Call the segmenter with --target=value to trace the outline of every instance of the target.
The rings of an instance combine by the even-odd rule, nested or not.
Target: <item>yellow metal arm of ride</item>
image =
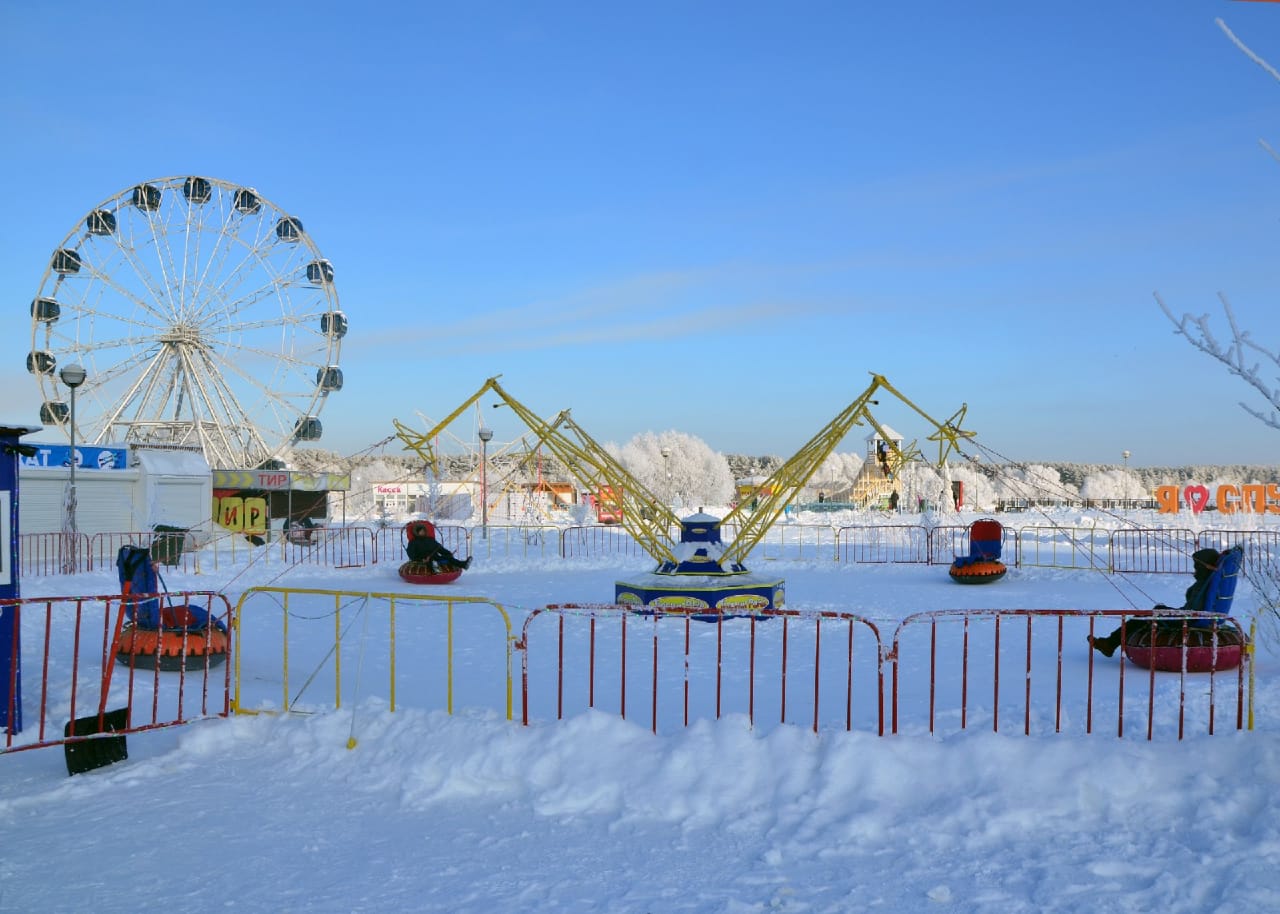
[[[573,422],[568,410],[563,410],[548,423],[503,389],[496,376],[487,380],[479,390],[426,433],[416,433],[395,419],[397,434],[407,447],[420,455],[433,472],[438,472],[438,457],[431,442],[446,428],[486,393],[492,391],[536,436],[538,445],[544,446],[591,492],[609,491],[621,509],[621,525],[654,559],[666,562],[675,562],[673,531],[679,528],[679,519],[583,430]]]
[[[550,424],[546,422],[509,394],[493,379],[491,389],[525,424],[545,447],[571,471],[592,492],[608,491],[621,509],[620,524],[650,556],[661,562],[675,562],[673,531],[678,528],[679,519],[584,430],[573,421],[568,410],[561,411]]]
[[[896,474],[901,465],[919,453],[914,444],[900,449],[867,408],[880,402],[872,397],[879,391],[890,393],[935,427],[935,431],[927,439],[939,442],[938,467],[943,464],[952,449],[959,450],[959,439],[973,437],[975,433],[959,429],[968,406],[964,405],[944,423],[934,419],[892,386],[884,376],[872,372],[872,383],[853,401],[759,487],[754,510],[746,510],[753,499],[743,499],[721,522],[722,526],[736,521],[740,532],[725,550],[722,560],[741,563],[785,509],[797,496],[820,466],[846,436],[852,427],[865,421],[872,426],[891,449],[891,470]]]
[[[481,388],[431,429],[424,433],[418,433],[404,425],[397,419],[392,419],[397,431],[397,436],[405,443],[405,448],[417,453],[435,476],[439,473],[438,457],[432,443],[439,434],[482,397],[487,391],[496,387],[499,375],[487,380]]]

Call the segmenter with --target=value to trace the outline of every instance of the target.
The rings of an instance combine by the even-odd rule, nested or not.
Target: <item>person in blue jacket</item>
[[[1213,574],[1217,569],[1222,556],[1218,550],[1211,548],[1206,548],[1195,551],[1192,556],[1194,581],[1187,589],[1183,606],[1178,608],[1157,604],[1153,609],[1160,610],[1176,610],[1191,613],[1204,611],[1206,598]],[[1109,658],[1121,644],[1125,626],[1122,624],[1106,637],[1097,638],[1090,636],[1088,640],[1092,647]],[[1177,626],[1177,630],[1181,632],[1182,620],[1170,620],[1156,623],[1157,630],[1164,626]],[[1148,624],[1143,620],[1133,620],[1128,623],[1130,631],[1140,624]]]

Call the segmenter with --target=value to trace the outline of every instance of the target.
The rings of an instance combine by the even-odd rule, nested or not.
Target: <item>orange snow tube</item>
[[[994,582],[1002,578],[1007,573],[1007,568],[1004,563],[996,559],[976,559],[963,564],[953,563],[950,569],[950,576],[956,582],[966,584],[982,584]]]
[[[123,629],[116,654],[117,662],[137,668],[171,671],[203,668],[207,664],[211,668],[224,663],[228,652],[228,635],[215,625],[196,630],[148,629],[129,624]]]

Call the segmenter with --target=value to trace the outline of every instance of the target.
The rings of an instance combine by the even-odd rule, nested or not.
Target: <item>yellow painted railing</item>
[[[385,693],[376,693],[395,712],[400,690],[412,689],[415,707],[439,707],[453,714],[455,691],[455,657],[460,650],[468,653],[468,686],[475,692],[486,692],[484,704],[491,706],[503,700],[508,720],[512,718],[513,696],[512,652],[515,645],[508,610],[489,599],[441,592],[390,593],[264,586],[245,590],[233,615],[234,664],[232,706],[235,713],[337,709],[342,706],[345,689],[359,697],[368,697],[378,681],[384,683]],[[494,626],[467,624],[465,643],[455,644],[455,612],[481,612],[496,609]],[[354,663],[354,676],[346,671]]]

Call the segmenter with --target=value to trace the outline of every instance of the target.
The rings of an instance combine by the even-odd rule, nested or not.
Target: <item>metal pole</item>
[[[75,574],[78,570],[78,534],[76,518],[76,467],[77,463],[76,444],[76,390],[85,381],[86,372],[79,364],[70,364],[61,369],[60,378],[70,391],[70,428],[69,489],[66,500],[65,539],[64,559],[62,570],[64,574]]]
[[[493,438],[493,431],[488,428],[481,428],[478,433],[481,443],[481,487],[482,509],[482,537],[487,539],[487,443]]]
[[[69,534],[63,573],[74,574],[78,569],[78,535],[76,514],[77,504],[76,471],[77,462],[76,453],[76,388],[72,386],[70,392],[70,471],[69,480],[70,492],[67,505]]]

